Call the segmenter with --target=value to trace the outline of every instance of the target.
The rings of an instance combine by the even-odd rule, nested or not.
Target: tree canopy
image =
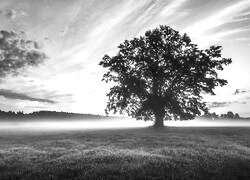
[[[227,65],[232,62],[230,58],[221,58],[222,46],[213,46],[204,50],[199,49],[197,45],[191,42],[190,37],[186,34],[182,35],[177,31],[168,26],[161,26],[145,32],[145,35],[131,40],[126,40],[118,46],[118,52],[113,56],[105,55],[99,64],[108,70],[104,75],[102,79],[106,82],[114,82],[115,84],[107,95],[109,97],[106,109],[106,113],[113,112],[126,113],[130,116],[140,119],[147,120],[154,120],[157,127],[163,127],[163,120],[168,120],[179,119],[184,120],[193,119],[195,116],[208,111],[206,104],[203,100],[202,94],[208,94],[215,95],[214,90],[215,86],[223,86],[227,84],[227,81],[218,77],[217,70],[223,70],[223,65]]]
[[[0,78],[4,77],[7,75],[16,75],[24,68],[30,66],[35,66],[43,62],[43,61],[46,57],[45,53],[40,52],[39,44],[35,41],[25,39],[24,34],[25,33],[18,33],[10,31],[1,30],[0,33]]]

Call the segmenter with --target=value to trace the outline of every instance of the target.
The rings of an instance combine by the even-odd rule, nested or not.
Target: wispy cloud
[[[234,101],[222,102],[218,102],[217,101],[208,103],[207,104],[209,108],[215,108],[226,107],[232,104],[240,103],[238,101]]]
[[[27,16],[27,13],[25,11],[13,9],[0,9],[0,15],[2,15],[7,18],[12,20],[16,20],[14,19],[22,17]]]
[[[194,34],[201,35],[209,30],[213,29],[232,20],[232,18],[237,14],[235,13],[240,12],[250,6],[250,1],[246,0],[242,1],[241,1],[235,4],[225,8],[214,15],[194,24],[184,30],[185,32]]]
[[[250,90],[242,89],[236,89],[234,93],[232,94],[235,95],[236,95],[250,92]]]
[[[193,37],[199,40],[199,42],[204,42],[205,39],[204,36],[207,36],[207,39],[212,38],[214,42],[222,37],[242,31],[244,31],[244,29],[240,28],[241,29],[231,30],[219,33],[213,32],[211,33],[212,30],[232,21],[233,21],[233,18],[237,16],[237,14],[250,7],[250,1],[248,0],[242,0],[230,6],[226,7],[213,15],[198,22],[197,22],[183,30],[183,31],[187,33]],[[211,41],[203,45],[208,45],[212,41],[210,40]]]
[[[160,16],[164,17],[165,18],[170,16],[174,14],[185,2],[190,1],[188,0],[172,0],[172,2],[163,8],[161,12],[160,11]]]
[[[211,33],[203,34],[202,36],[198,36],[195,38],[194,38],[196,43],[201,47],[207,47],[205,46],[210,45],[219,41],[224,38],[228,36],[234,35],[236,34],[245,32],[250,31],[250,28],[234,28],[236,29],[223,30],[225,31],[215,33]]]
[[[8,99],[21,100],[35,101],[43,103],[46,103],[55,104],[56,102],[50,99],[36,98],[30,96],[26,94],[22,93],[12,92],[14,91],[4,89],[0,89],[0,96],[2,96]]]
[[[242,41],[240,42],[245,41],[249,41],[250,39],[250,37],[239,37],[241,38],[236,38],[233,40],[238,41]]]

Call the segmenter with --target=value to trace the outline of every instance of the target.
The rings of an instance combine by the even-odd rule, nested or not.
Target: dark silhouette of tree
[[[217,119],[219,117],[214,111],[212,114],[212,119]]]
[[[211,119],[218,119],[219,118],[219,114],[218,116],[214,111],[213,113],[207,112],[205,114],[201,116],[202,118]]]
[[[234,119],[240,119],[240,115],[237,113],[234,114]]]
[[[232,111],[228,111],[227,114],[227,118],[233,119],[234,117],[234,113]]]
[[[40,52],[40,49],[38,43],[34,41],[30,40],[26,40],[23,33],[18,33],[6,31],[2,30],[1,32],[0,30],[0,78],[10,74],[13,75],[17,75],[21,69],[22,69],[28,66],[35,66],[43,62],[43,61],[46,57],[45,53]]]
[[[227,114],[221,114],[220,117],[222,119],[227,118]]]
[[[48,111],[37,111],[29,113],[26,113],[26,114],[21,111],[16,112],[12,111],[5,112],[5,111],[0,110],[0,120],[25,120],[30,119],[28,120],[33,120],[38,119],[36,120],[43,119],[56,119],[60,120],[65,119],[86,119],[91,120],[89,119],[95,120],[104,119],[105,117],[105,116],[89,114],[85,114],[75,113],[66,112]]]
[[[127,112],[128,115],[138,119],[149,120],[154,120],[154,127],[164,127],[163,123],[164,119],[168,120],[177,119],[185,120],[192,119],[203,112],[207,112],[208,109],[202,99],[202,93],[215,94],[213,90],[216,86],[223,86],[227,84],[226,80],[218,78],[217,70],[223,70],[223,65],[227,65],[231,63],[231,59],[221,58],[222,46],[212,46],[208,49],[202,50],[198,49],[197,45],[192,43],[190,37],[185,34],[180,36],[179,32],[167,26],[159,26],[161,27],[146,32],[144,36],[130,40],[126,40],[118,46],[119,51],[116,55],[112,57],[105,55],[99,65],[108,69],[107,73],[103,75],[103,80],[107,82],[114,82],[116,85],[112,87],[107,95],[109,99],[106,109],[106,114],[111,111],[115,113],[119,112],[122,113]]]
[[[221,117],[223,119],[241,119],[240,115],[237,113],[234,114],[232,111],[229,111],[225,114],[221,114],[220,118]]]

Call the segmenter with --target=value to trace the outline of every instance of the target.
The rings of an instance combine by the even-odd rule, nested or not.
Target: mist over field
[[[58,120],[53,119],[53,120],[48,119],[38,120],[23,120],[13,121],[9,120],[9,121],[5,120],[0,122],[0,130],[3,131],[43,131],[66,130],[79,130],[98,129],[102,129],[133,128],[148,127],[153,125],[153,121],[139,121],[134,119],[128,118],[108,118],[104,120],[103,119],[99,120],[87,120],[89,119],[79,120],[74,119],[72,120],[62,120],[58,119]],[[165,126],[176,127],[250,127],[250,120],[246,119],[247,120],[238,119],[240,120],[232,120],[228,119],[218,120],[213,120],[201,119],[197,118],[193,120],[183,121],[165,121]]]
[[[44,131],[49,130],[72,130],[97,129],[118,128],[139,127],[146,127],[153,123],[151,122],[146,122],[138,121],[131,119],[118,119],[111,118],[113,119],[99,120],[53,120],[37,120],[31,121],[33,120],[26,121],[4,122],[0,122],[0,129],[5,130],[3,129],[14,130],[40,130]]]

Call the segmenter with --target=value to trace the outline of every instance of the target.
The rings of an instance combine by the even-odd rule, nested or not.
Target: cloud
[[[210,39],[212,38],[214,42],[225,36],[244,31],[246,29],[240,28],[235,29],[237,30],[225,30],[221,33],[213,32],[216,28],[221,27],[221,26],[231,22],[235,21],[234,17],[237,17],[237,14],[248,8],[250,5],[250,1],[246,0],[242,0],[234,4],[223,9],[209,17],[197,22],[190,26],[183,31],[192,36],[202,43],[203,41],[203,46],[210,45],[208,44],[212,43]]]
[[[210,45],[215,42],[217,42],[223,38],[224,38],[228,36],[233,35],[244,32],[249,31],[250,29],[244,28],[235,28],[237,29],[227,30],[222,31],[224,32],[211,33],[205,34],[200,37],[197,39],[196,40],[198,44],[200,47],[204,47],[208,45]]]
[[[19,34],[16,33],[11,31],[12,32],[2,30],[1,32],[0,30],[0,78],[4,77],[7,75],[17,75],[23,68],[31,66],[36,66],[44,61],[47,57],[44,53],[38,51],[39,47],[38,43],[34,41],[28,40],[24,40],[21,33]]]
[[[222,25],[232,20],[232,18],[235,14],[235,13],[239,12],[248,7],[250,3],[248,3],[250,2],[245,0],[237,3],[222,10],[208,18],[194,24],[186,29],[185,31],[190,33],[195,32],[199,34],[200,35],[206,32],[207,31]]]
[[[248,9],[246,9],[246,11],[242,13],[241,12],[238,16],[234,17],[235,18],[231,21],[236,22],[246,21],[250,19],[250,11],[249,13],[250,9],[250,8]]]
[[[246,42],[244,41],[249,41],[250,39],[249,37],[242,37],[234,39],[235,41],[239,41],[244,42],[242,41]]]
[[[215,108],[222,107],[226,107],[234,103],[238,103],[238,101],[235,101],[231,102],[211,102],[207,103],[209,108]]]
[[[240,89],[236,89],[234,93],[232,94],[234,95],[241,94],[245,93],[250,92],[250,90]]]
[[[12,90],[0,89],[0,96],[2,96],[8,99],[22,100],[35,101],[43,103],[55,104],[57,102],[49,99],[35,98],[30,96],[23,93],[19,93],[11,91]]]
[[[231,102],[211,102],[213,103],[209,103],[208,106],[210,108],[224,107],[225,107],[231,104]]]
[[[219,102],[215,101],[213,102],[207,102],[207,106],[210,108],[213,108],[226,107],[233,104],[237,104],[241,103],[242,104],[246,104],[244,102],[238,101],[229,101]]]
[[[17,18],[27,16],[27,13],[25,11],[12,9],[7,9],[3,10],[0,10],[0,15],[2,15],[8,18],[9,19],[13,20]]]
[[[172,14],[176,13],[177,9],[179,9],[184,3],[188,1],[189,0],[173,0],[172,2],[165,7],[163,7],[165,8],[161,11],[160,16],[164,16],[165,18],[171,16],[169,15],[174,15]]]
[[[32,109],[40,109],[38,110],[43,109],[47,109],[49,107],[41,106],[26,106],[23,108]]]

